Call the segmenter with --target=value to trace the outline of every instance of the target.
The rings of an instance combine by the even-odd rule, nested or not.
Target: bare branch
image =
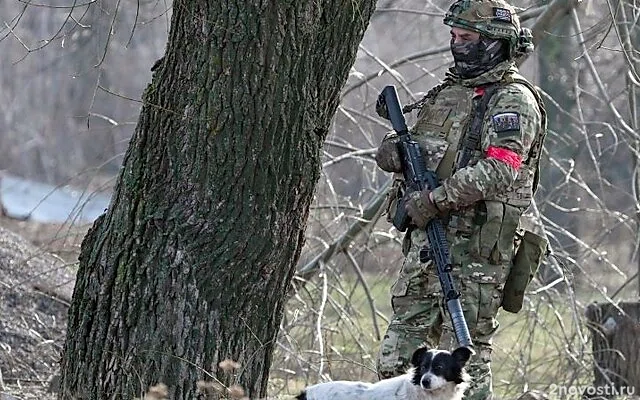
[[[632,127],[629,126],[620,114],[614,105],[608,94],[596,68],[590,56],[586,47],[584,37],[581,29],[577,11],[573,8],[572,13],[573,22],[583,52],[582,56],[586,61],[592,76],[596,84],[600,94],[606,103],[607,106],[612,113],[616,118],[618,123],[622,126],[627,133],[633,137],[637,137],[637,134]]]
[[[298,268],[297,274],[306,280],[314,270],[318,268],[319,262],[326,262],[336,253],[346,250],[350,244],[362,231],[369,226],[371,221],[382,211],[382,207],[387,193],[393,181],[390,179],[380,188],[378,193],[367,203],[362,213],[362,217],[355,220],[346,231],[337,238],[320,253],[304,266]]]

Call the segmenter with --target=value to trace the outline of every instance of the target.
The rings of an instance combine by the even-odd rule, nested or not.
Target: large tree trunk
[[[575,39],[570,33],[571,27],[568,14],[572,8],[567,5],[560,8],[547,27],[540,28],[537,40],[539,77],[541,89],[565,108],[559,110],[554,103],[549,101],[545,102],[547,114],[548,130],[552,132],[562,132],[563,137],[575,134],[567,113],[572,114],[575,101],[573,83],[575,73],[570,56],[571,50],[575,44]],[[564,272],[555,257],[547,257],[541,266],[537,274],[538,279],[544,284],[549,284],[562,278]],[[540,218],[540,211],[535,204],[532,209],[536,234],[542,232],[547,236],[544,226]],[[554,182],[563,178],[553,175],[553,170],[547,169],[543,171],[546,181]],[[554,220],[566,218],[566,216],[551,209],[544,212]],[[576,155],[567,153],[574,150],[565,148],[561,151],[568,158],[572,158]],[[550,5],[557,2],[551,0],[544,0],[545,4]],[[555,285],[557,289],[564,290],[563,286]],[[549,147],[550,139],[546,139],[547,147]]]
[[[140,395],[151,385],[162,382],[169,386],[169,399],[196,399],[196,382],[211,374],[225,385],[239,384],[251,398],[265,396],[269,367],[287,291],[302,246],[308,210],[319,175],[321,148],[348,72],[374,7],[375,0],[259,1],[175,0],[166,56],[158,64],[151,83],[143,97],[144,105],[108,211],[94,225],[83,243],[62,363],[60,399],[128,399]],[[233,377],[217,367],[223,359],[236,359],[242,366]]]

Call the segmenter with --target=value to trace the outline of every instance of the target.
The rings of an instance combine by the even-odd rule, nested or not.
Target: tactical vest
[[[539,163],[546,133],[547,118],[544,104],[536,88],[515,71],[507,71],[499,81],[486,84],[479,90],[455,84],[451,79],[433,89],[419,102],[404,107],[404,113],[420,107],[418,120],[412,129],[412,139],[420,144],[428,169],[435,170],[440,179],[445,179],[453,175],[457,169],[473,165],[484,158],[482,141],[489,139],[482,137],[487,111],[492,109],[492,100],[495,94],[509,85],[522,84],[534,95],[540,114],[540,125],[532,142],[528,153],[520,167],[515,181],[507,190],[488,196],[470,206],[452,210],[445,219],[448,235],[466,235],[468,255],[488,266],[512,264],[504,290],[503,309],[516,313],[522,305],[522,295],[546,252],[546,239],[531,234],[517,235],[520,217],[531,202],[539,181]],[[472,275],[470,279],[477,279],[484,283],[495,283],[504,282],[504,268],[493,269],[486,267],[478,276]],[[388,211],[391,218],[394,208],[394,200],[403,194],[401,176],[396,176],[398,186],[389,195]],[[411,250],[413,232],[410,228],[403,241],[403,254],[407,255]],[[527,239],[535,236],[536,240]]]
[[[529,89],[537,101],[541,116],[541,130],[532,144],[527,157],[520,168],[515,182],[507,191],[495,194],[484,200],[495,200],[521,208],[526,208],[530,203],[539,181],[539,162],[546,133],[546,113],[543,101],[537,89],[522,76],[509,70],[500,81],[483,86],[484,94],[475,96],[470,99],[469,92],[471,88],[454,85],[448,80],[436,87],[418,102],[405,107],[403,111],[407,112],[422,106],[418,116],[418,120],[413,129],[417,133],[423,130],[435,133],[435,135],[424,135],[420,138],[413,136],[424,148],[444,150],[426,155],[428,167],[435,170],[441,179],[449,177],[458,169],[464,167],[461,163],[472,165],[484,157],[481,148],[481,137],[485,115],[494,94],[507,85],[515,83],[521,84]],[[474,145],[469,148],[469,136],[477,136]],[[447,94],[445,99],[438,99],[438,95],[446,88]]]

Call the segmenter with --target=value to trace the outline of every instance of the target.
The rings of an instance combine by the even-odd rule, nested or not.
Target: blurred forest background
[[[538,50],[521,66],[521,72],[543,91],[549,114],[549,128],[543,160],[541,185],[536,197],[537,207],[552,245],[555,261],[547,263],[530,289],[523,310],[517,315],[501,313],[502,326],[496,342],[494,386],[507,399],[530,387],[553,392],[554,385],[587,385],[593,374],[590,338],[584,321],[584,309],[592,301],[638,300],[639,239],[639,89],[640,7],[632,0],[585,0],[536,37]],[[389,126],[374,113],[376,96],[385,85],[395,84],[404,104],[418,99],[442,78],[452,62],[448,49],[449,29],[441,21],[450,1],[380,0],[346,85],[323,153],[323,171],[309,221],[305,246],[271,372],[274,395],[287,393],[305,383],[327,378],[374,379],[375,356],[390,313],[389,290],[401,265],[400,236],[384,218],[380,206],[391,177],[377,168],[372,156]],[[0,1],[0,172],[58,186],[73,185],[81,189],[110,191],[141,109],[140,96],[151,78],[151,68],[164,52],[171,15],[170,0],[20,1]],[[550,0],[514,0],[525,26],[531,26],[549,6]]]

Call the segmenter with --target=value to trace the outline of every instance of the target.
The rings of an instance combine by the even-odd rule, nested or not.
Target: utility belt
[[[468,238],[469,245],[468,249],[470,257],[494,265],[511,264],[503,290],[502,308],[507,312],[516,313],[522,308],[525,292],[548,252],[548,244],[547,239],[532,232],[519,229],[519,220],[525,208],[495,200],[479,201],[476,206],[462,210],[457,210],[450,213],[443,221],[446,230],[454,235]],[[387,218],[390,223],[393,219],[394,206],[398,197],[403,193],[402,188],[395,188],[389,195],[387,211]],[[406,257],[411,247],[411,234],[414,227],[409,227],[404,236],[402,246],[402,252]]]

